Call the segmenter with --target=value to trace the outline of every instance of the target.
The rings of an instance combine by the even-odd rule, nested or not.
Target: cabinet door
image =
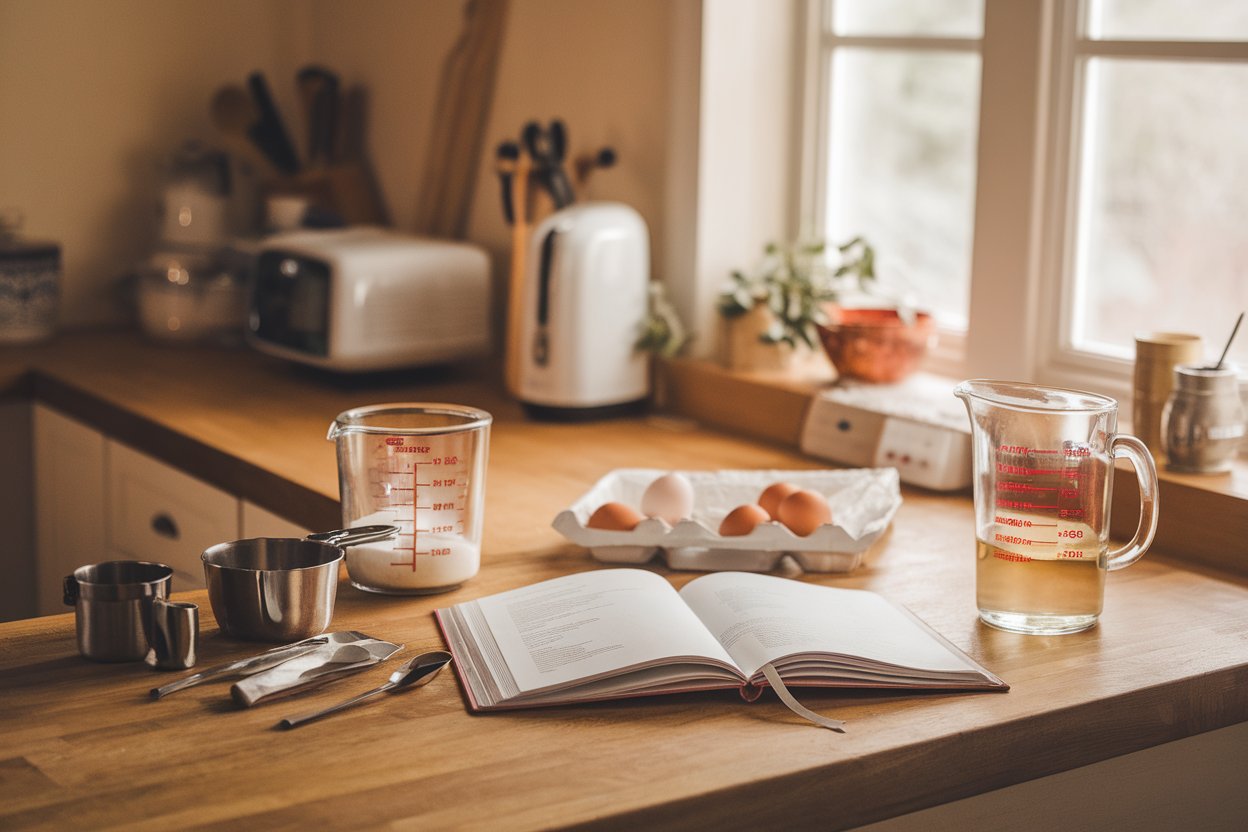
[[[296,524],[243,499],[241,503],[241,525],[240,538],[273,537],[292,537],[301,538],[307,536],[310,531]]]
[[[77,567],[109,559],[105,535],[105,440],[103,435],[81,423],[41,404],[35,404],[33,423],[35,460],[35,483],[37,608],[40,616],[69,611],[62,603],[62,580]]]
[[[116,557],[161,562],[175,569],[173,588],[174,592],[205,586],[200,555],[209,546],[239,538],[239,501],[233,496],[166,464],[115,441],[108,440],[108,541]]]

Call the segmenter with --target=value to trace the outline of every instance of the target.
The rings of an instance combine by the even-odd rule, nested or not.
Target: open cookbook
[[[455,661],[455,667],[473,710],[527,707],[737,687],[748,701],[757,698],[765,686],[775,687],[789,705],[784,686],[990,690],[1008,690],[1008,685],[949,643],[907,610],[872,592],[821,586],[773,576],[734,572],[713,573],[692,580],[678,592],[660,575],[639,569],[607,569],[570,575],[456,605],[435,613]]]

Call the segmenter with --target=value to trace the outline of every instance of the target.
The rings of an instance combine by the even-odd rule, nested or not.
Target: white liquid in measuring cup
[[[372,591],[416,594],[451,588],[466,581],[477,573],[480,563],[480,547],[460,535],[452,533],[418,533],[415,538],[405,535],[379,542],[351,546],[345,549],[345,558],[350,579],[359,587]],[[394,512],[382,511],[357,519],[350,525],[357,526],[394,523]]]

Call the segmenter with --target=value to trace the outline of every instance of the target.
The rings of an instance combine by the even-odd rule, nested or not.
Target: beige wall
[[[63,322],[74,327],[122,319],[117,278],[147,252],[154,238],[161,161],[186,137],[211,137],[207,106],[214,89],[225,81],[242,82],[249,71],[260,68],[272,78],[291,78],[300,47],[289,35],[298,0],[188,2],[184,0],[0,0],[0,204],[25,213],[27,236],[61,241],[64,253]]]
[[[150,249],[155,237],[160,161],[186,137],[214,138],[207,111],[212,92],[224,82],[241,82],[252,68],[266,71],[287,121],[294,121],[293,76],[299,66],[312,59],[338,70],[345,84],[365,83],[373,99],[369,145],[387,201],[400,228],[410,225],[415,213],[441,61],[461,25],[461,0],[375,0],[371,2],[276,0],[0,0],[0,206],[15,206],[27,216],[27,235],[61,241],[65,254],[63,325],[80,326],[122,320],[125,312],[116,297],[118,278]],[[601,175],[585,198],[619,199],[635,206],[651,224],[656,262],[661,262],[665,233],[664,188],[668,143],[672,19],[676,8],[693,0],[513,0],[487,141],[490,151],[481,162],[469,235],[492,250],[499,273],[505,264],[507,231],[501,217],[497,182],[492,173],[492,149],[499,140],[516,136],[526,119],[560,117],[568,124],[573,150],[609,143],[619,150],[620,166]]]

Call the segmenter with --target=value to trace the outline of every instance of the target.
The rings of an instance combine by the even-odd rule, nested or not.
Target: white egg
[[[658,478],[649,485],[643,495],[641,503],[641,511],[645,516],[661,518],[673,526],[680,521],[691,516],[694,503],[694,490],[688,479],[679,473],[669,473]]]

